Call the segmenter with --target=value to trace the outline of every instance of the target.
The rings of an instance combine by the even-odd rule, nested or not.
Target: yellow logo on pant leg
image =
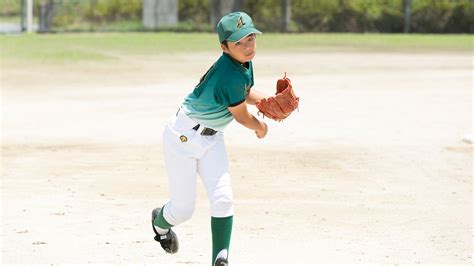
[[[188,140],[186,136],[182,135],[180,137],[181,142],[184,142],[182,143],[187,142],[187,140]]]

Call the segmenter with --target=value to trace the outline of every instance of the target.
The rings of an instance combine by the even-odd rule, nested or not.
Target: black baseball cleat
[[[155,235],[154,239],[159,242],[162,248],[168,253],[173,254],[177,252],[179,248],[179,244],[178,239],[175,233],[170,228],[168,232],[164,235],[160,235],[156,230],[154,225],[154,221],[155,219],[159,214],[161,210],[161,208],[155,208],[152,212],[152,227],[155,234]]]
[[[214,265],[215,266],[228,266],[228,260],[222,257],[220,257],[216,259]]]

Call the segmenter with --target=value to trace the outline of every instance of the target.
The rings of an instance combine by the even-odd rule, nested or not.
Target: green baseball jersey
[[[243,65],[224,52],[221,56],[213,65],[202,77],[199,83],[189,95],[185,99],[181,107],[186,114],[198,123],[202,124],[215,130],[221,131],[234,119],[227,107],[236,106],[244,101],[251,88],[254,84],[252,63],[251,61]]]

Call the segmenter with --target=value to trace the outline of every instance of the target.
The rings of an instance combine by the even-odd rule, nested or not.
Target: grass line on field
[[[27,60],[45,62],[51,62],[102,61],[113,59],[118,55],[130,56],[139,55],[157,55],[167,53],[187,53],[220,50],[216,35],[209,33],[183,33],[159,32],[157,33],[87,33],[65,34],[29,34],[14,36],[0,35],[1,54],[3,59],[12,60]],[[375,34],[284,34],[266,33],[258,37],[258,46],[260,51],[308,52],[333,51],[420,52],[473,52],[473,35],[465,35]]]

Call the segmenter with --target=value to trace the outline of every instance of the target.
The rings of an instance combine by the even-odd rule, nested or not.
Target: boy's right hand
[[[268,131],[268,125],[267,127],[266,123],[260,121],[260,128],[256,131],[255,132],[258,138],[264,138],[266,135]]]

